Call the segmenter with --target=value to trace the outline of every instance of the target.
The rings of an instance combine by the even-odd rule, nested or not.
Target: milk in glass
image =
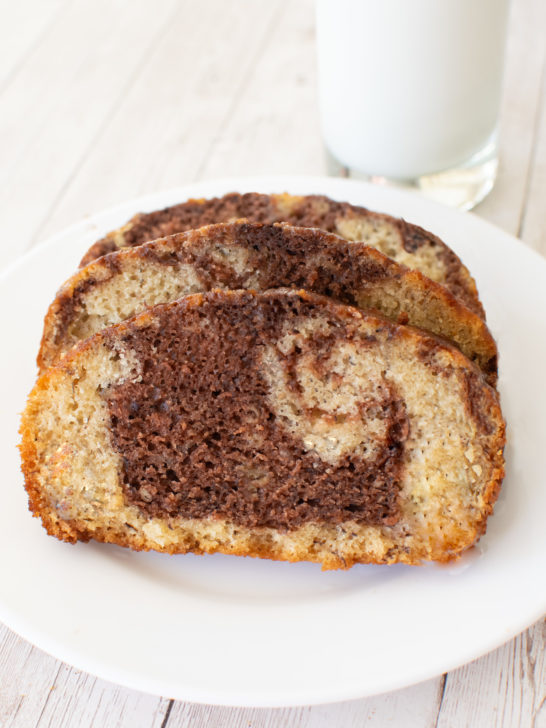
[[[335,158],[344,165],[363,174],[405,180],[459,167],[494,143],[499,110],[508,6],[508,0],[317,0],[317,39],[321,122],[326,145]]]

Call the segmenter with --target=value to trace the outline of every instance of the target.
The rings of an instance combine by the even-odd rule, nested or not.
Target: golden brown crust
[[[435,235],[404,220],[318,195],[298,196],[283,194],[266,195],[255,193],[240,194],[230,193],[220,198],[206,199],[195,199],[161,210],[136,215],[124,227],[110,233],[92,246],[81,261],[81,266],[87,265],[97,258],[123,247],[133,247],[157,238],[215,223],[226,222],[245,217],[251,222],[285,222],[296,226],[315,227],[376,247],[397,261],[421,272],[445,286],[470,309],[483,318],[485,314],[479,299],[475,282],[467,269],[451,249]]]
[[[428,339],[423,333],[406,326],[399,326],[320,297],[303,292],[282,291],[263,294],[217,291],[206,294],[197,294],[173,303],[147,310],[138,316],[80,343],[59,362],[41,376],[30,396],[21,426],[23,467],[31,510],[40,517],[49,533],[70,542],[92,538],[141,550],[150,548],[168,553],[203,552],[218,552],[294,561],[305,560],[321,562],[324,568],[345,568],[360,562],[387,563],[400,562],[414,564],[424,559],[449,560],[473,544],[485,530],[487,517],[491,513],[504,473],[502,452],[504,444],[504,424],[498,403],[498,395],[482,381],[479,373],[460,352],[440,341],[423,347],[432,351],[430,367],[423,366],[421,372],[436,366],[432,379],[439,381],[440,392],[446,391],[452,376],[458,381],[470,376],[474,380],[462,400],[468,416],[456,422],[472,421],[476,434],[469,441],[469,448],[482,443],[483,455],[469,457],[477,476],[476,502],[468,508],[468,524],[459,518],[451,521],[440,542],[434,534],[415,543],[397,526],[384,526],[376,535],[379,542],[389,542],[389,546],[379,550],[363,535],[358,549],[344,551],[340,546],[353,536],[357,528],[352,525],[340,536],[328,531],[323,534],[325,546],[304,531],[297,536],[273,534],[269,529],[245,529],[238,526],[235,537],[231,536],[233,523],[214,522],[204,536],[192,537],[193,523],[171,523],[167,528],[176,530],[174,540],[162,543],[142,530],[126,528],[107,521],[92,526],[89,520],[62,514],[63,504],[45,493],[50,484],[42,479],[43,456],[40,451],[44,430],[37,424],[52,396],[58,400],[62,386],[72,393],[74,384],[83,387],[83,367],[108,342],[123,342],[126,335],[157,323],[158,311],[181,315],[187,310],[212,304],[238,305],[242,299],[270,300],[276,296],[284,300],[294,298],[308,302],[352,331],[354,327],[371,326],[384,333],[385,341],[404,347],[410,352],[424,345]],[[62,447],[56,449],[47,469],[60,472],[72,463],[72,453],[62,453]],[[96,384],[90,387],[96,398]],[[446,513],[439,513],[439,517],[446,518]]]
[[[264,290],[285,286],[301,287],[323,295],[327,294],[339,301],[378,311],[392,320],[409,323],[453,342],[484,371],[490,383],[495,385],[497,356],[496,345],[483,320],[465,306],[444,287],[415,270],[410,270],[363,243],[351,243],[317,229],[299,228],[278,224],[254,224],[238,222],[213,225],[161,239],[132,248],[123,249],[98,259],[81,270],[65,283],[47,312],[38,360],[40,369],[46,367],[81,337],[90,335],[103,326],[116,323],[125,316],[112,313],[99,316],[92,328],[90,298],[96,299],[102,289],[113,310],[116,298],[134,294],[134,306],[126,309],[128,316],[138,312],[148,303],[158,303],[197,290],[249,288]],[[153,291],[148,291],[144,283],[136,280],[136,273],[146,271],[150,277],[159,267],[164,269]],[[192,273],[184,287],[181,282],[190,269]],[[166,276],[170,285],[162,293]],[[171,285],[176,279],[181,283],[175,287]]]

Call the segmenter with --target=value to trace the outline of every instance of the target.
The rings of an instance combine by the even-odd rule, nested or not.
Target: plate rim
[[[231,177],[223,179],[202,181],[136,197],[92,214],[49,237],[9,264],[0,274],[0,285],[29,260],[49,247],[54,247],[63,240],[84,231],[95,219],[106,218],[130,207],[136,211],[147,208],[148,202],[158,199],[184,199],[188,196],[194,196],[191,190],[209,187],[223,188],[224,192],[251,189],[255,186],[268,186],[279,191],[286,185],[301,185],[303,195],[305,186],[323,186],[327,189],[322,193],[333,197],[332,189],[337,187],[341,189],[360,188],[364,199],[366,189],[370,188],[377,192],[376,187],[362,181],[316,176],[271,175],[258,177]],[[370,692],[363,688],[357,692],[340,692],[330,695],[324,700],[318,700],[311,695],[304,695],[300,702],[266,699],[265,695],[249,700],[248,695],[241,701],[242,695],[234,695],[232,700],[223,698],[218,701],[205,691],[201,694],[186,691],[173,696],[177,699],[213,705],[261,707],[278,707],[290,705],[324,704],[344,700],[355,699],[399,689],[431,678],[443,672],[452,670],[498,647],[531,625],[542,616],[546,607],[545,603],[508,630],[501,640],[492,638],[486,647],[481,646],[462,659],[456,658],[453,662],[438,659],[442,666],[439,670],[435,667],[421,670],[412,681],[401,679],[378,691],[374,689]],[[69,647],[59,645],[56,639],[46,635],[35,634],[31,625],[22,624],[15,614],[10,613],[0,596],[0,618],[8,627],[51,655],[87,672],[130,688],[153,694],[164,695],[165,691],[149,677],[121,676],[108,662],[100,663],[72,653]],[[492,234],[502,236],[517,244],[520,252],[525,250],[524,256],[529,254],[546,269],[546,260],[537,252],[515,237],[471,213],[462,213],[430,200],[424,200],[404,191],[396,190],[394,197],[399,195],[408,198],[408,204],[426,203],[423,207],[434,207],[443,215],[470,216],[475,224],[487,227]],[[392,189],[385,192],[387,198],[391,195]]]

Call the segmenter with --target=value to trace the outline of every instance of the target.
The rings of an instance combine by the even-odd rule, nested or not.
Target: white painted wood
[[[314,43],[314,0],[299,0],[285,5],[273,26],[262,54],[223,127],[214,141],[208,158],[197,174],[198,179],[215,178],[236,175],[275,174],[326,174],[326,168],[319,126]]]
[[[546,57],[544,58],[541,94],[541,103],[537,119],[535,143],[532,163],[530,171],[526,207],[523,217],[521,228],[521,238],[535,249],[546,255]]]
[[[50,209],[84,157],[93,147],[94,140],[110,117],[137,71],[145,64],[151,47],[160,38],[177,4],[176,0],[159,0],[150,14],[148,0],[97,0],[93,3],[79,2],[66,5],[34,53],[27,57],[17,75],[17,83],[9,84],[0,96],[0,138],[2,142],[0,173],[3,218],[2,225],[3,238],[11,243],[0,248],[0,266],[27,247],[29,238],[39,230]],[[27,1],[27,13],[33,6]]]
[[[162,728],[170,701],[120,687],[95,678],[85,673],[79,672],[66,665],[62,665],[53,688],[35,728],[87,728],[107,726],[111,728]]]
[[[535,128],[539,99],[542,72],[546,51],[545,35],[546,21],[546,3],[540,0],[513,0],[510,20],[500,130],[500,162],[498,179],[492,193],[475,209],[476,213],[514,235],[519,235],[521,222],[527,197],[535,142]]]
[[[0,624],[0,728],[14,728],[18,726],[34,726],[42,712],[52,689],[61,666],[60,662],[33,647]]]
[[[0,31],[0,195],[3,218],[0,266],[31,244],[90,213],[133,196],[201,178],[258,173],[322,173],[325,169],[315,103],[312,0],[157,0],[152,4],[144,0],[22,0],[3,4]],[[546,728],[544,638],[541,626],[535,627],[498,650],[449,675],[442,695],[443,678],[382,696],[337,705],[274,710],[230,709],[174,703],[121,688],[74,670],[33,647],[0,625],[0,728],[46,726],[232,726],[238,727],[413,726],[449,727],[530,726]],[[501,170],[495,191],[475,212],[523,238],[532,246],[546,253],[546,130],[545,51],[546,5],[543,0],[514,0],[502,115]]]
[[[440,677],[410,688],[371,698],[330,705],[281,709],[247,709],[208,707],[179,703],[174,704],[167,724],[168,728],[223,728],[228,725],[232,728],[275,728],[331,728],[335,726],[346,728],[359,728],[364,725],[374,728],[401,725],[405,728],[435,728],[444,680]],[[403,716],[403,724],[398,722]]]
[[[90,213],[129,198],[192,181],[208,156],[211,145],[221,129],[255,64],[263,51],[271,24],[287,0],[238,0],[219,5],[212,1],[186,0],[180,7],[161,40],[149,55],[146,65],[123,99],[102,135],[94,140],[92,150],[74,175],[47,222],[39,231],[42,237]]]
[[[68,0],[45,0],[39,3],[34,3],[31,13],[27,4],[20,2],[10,2],[5,0],[1,6],[0,41],[0,91],[16,79],[17,72],[26,57],[35,51],[51,24],[55,22],[57,15]]]
[[[78,671],[45,654],[0,625],[0,728],[27,728],[35,726],[57,728],[104,726],[115,728],[161,728],[169,705],[168,700],[125,689]]]
[[[546,667],[544,656],[546,645],[546,624],[542,622],[489,655],[449,674],[447,679],[437,728],[452,728],[482,726],[489,728],[544,728],[546,724]]]

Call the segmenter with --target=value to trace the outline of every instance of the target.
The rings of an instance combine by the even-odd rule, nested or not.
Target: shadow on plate
[[[151,584],[162,585],[171,590],[175,589],[188,596],[217,601],[271,604],[291,604],[318,600],[338,599],[343,595],[379,588],[390,582],[407,577],[414,567],[399,565],[386,566],[370,565],[357,565],[346,571],[322,571],[319,564],[278,562],[246,557],[229,556],[220,554],[199,556],[194,554],[174,555],[132,552],[116,546],[93,543],[85,546],[94,550],[97,557],[105,559]]]

